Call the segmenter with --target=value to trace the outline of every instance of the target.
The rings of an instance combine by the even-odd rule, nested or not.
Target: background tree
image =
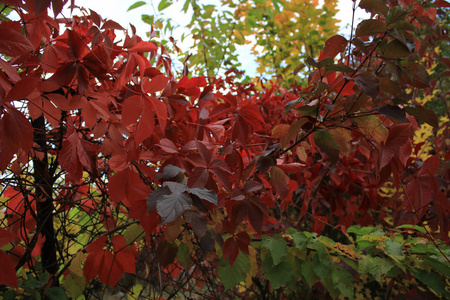
[[[305,66],[304,61],[308,56],[317,57],[326,40],[338,31],[337,21],[334,17],[336,13],[336,0],[326,1],[321,8],[318,1],[236,1],[222,0],[220,6],[200,4],[196,1],[189,0],[184,3],[183,12],[193,11],[192,18],[187,27],[191,30],[189,35],[193,41],[192,47],[183,54],[183,58],[190,54],[189,59],[189,65],[194,74],[206,74],[211,77],[217,76],[230,68],[238,68],[240,64],[237,58],[236,46],[250,44],[259,66],[257,71],[262,76],[271,79],[274,74],[281,76],[283,85],[293,84],[294,80],[303,81],[306,73],[299,73]],[[158,9],[161,14],[158,20],[158,28],[166,35],[172,34],[175,28],[172,23],[173,20],[164,17],[164,10],[169,9],[173,2],[164,0],[159,2]],[[132,9],[143,6],[146,2],[140,1],[130,7]],[[143,14],[143,20],[154,25],[153,19]]]
[[[186,67],[182,75],[174,73],[168,47],[154,42],[155,30],[150,31],[150,40],[143,40],[131,29],[120,42],[115,35],[124,28],[92,11],[70,18],[54,18],[48,15],[49,7],[57,17],[65,2],[55,0],[43,3],[32,1],[7,1],[1,5],[0,44],[0,168],[2,172],[0,246],[2,296],[7,299],[19,296],[34,298],[104,298],[116,288],[132,297],[173,298],[180,295],[216,299],[225,297],[298,298],[298,293],[312,298],[360,296],[354,282],[364,282],[374,296],[405,295],[423,297],[448,297],[449,244],[449,121],[423,106],[420,98],[433,97],[434,81],[427,70],[436,63],[436,43],[447,38],[436,15],[444,14],[450,3],[439,0],[431,4],[414,1],[362,1],[358,6],[372,13],[372,18],[359,23],[350,41],[337,34],[327,39],[319,57],[305,59],[311,70],[305,87],[295,83],[288,89],[275,83],[238,82],[236,69],[227,70],[223,77],[189,76]],[[431,126],[435,135],[431,148],[417,138],[423,124]],[[8,19],[10,9],[18,14],[18,22]],[[447,67],[443,59],[439,68]]]

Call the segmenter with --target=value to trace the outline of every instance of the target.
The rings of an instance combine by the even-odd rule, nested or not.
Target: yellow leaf
[[[252,278],[256,276],[257,275],[258,267],[255,249],[249,245],[250,268],[250,270],[247,274],[246,277],[245,286],[248,288],[250,288],[253,284]]]
[[[72,273],[79,277],[84,277],[83,271],[81,267],[82,264],[86,259],[88,255],[87,253],[82,253],[80,250],[72,260],[70,263],[69,269],[71,272]]]

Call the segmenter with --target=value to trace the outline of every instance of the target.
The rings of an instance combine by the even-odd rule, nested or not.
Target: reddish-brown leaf
[[[334,35],[325,42],[325,47],[324,45],[323,54],[326,56],[335,58],[334,57],[339,53],[344,52],[347,46],[348,42],[345,38],[339,35]]]
[[[289,193],[288,183],[285,172],[281,169],[275,166],[271,166],[269,170],[270,180],[275,190],[275,192],[283,198],[287,197]]]
[[[169,80],[170,79],[163,75],[158,75],[150,79],[144,79],[143,87],[143,91],[146,93],[154,93],[163,90],[166,86]]]
[[[442,0],[437,0],[432,3],[432,4],[437,7],[450,7],[450,3],[448,1]]]
[[[16,83],[9,92],[6,96],[4,101],[6,102],[10,102],[16,100],[23,100],[33,92],[41,81],[39,78],[30,77],[26,77]]]
[[[77,181],[82,178],[83,166],[88,171],[95,175],[97,171],[97,156],[100,149],[98,145],[92,143],[85,140],[81,140],[76,132],[73,132],[63,143],[62,148],[60,152],[59,161],[62,168],[68,171],[66,179],[73,182]]]
[[[11,232],[5,229],[1,228],[0,229],[0,247],[4,247],[3,246],[8,244],[14,240],[17,236]]]
[[[355,75],[353,78],[354,83],[360,87],[362,91],[373,99],[374,99],[378,96],[379,92],[379,83],[378,78],[376,74],[370,71],[365,71]]]
[[[223,252],[223,257],[226,258],[224,259],[229,258],[231,267],[233,266],[234,262],[239,254],[239,247],[234,237],[232,236],[225,241],[222,248]]]
[[[356,29],[356,33],[355,33],[357,37],[371,36],[376,35],[382,33],[384,33],[386,29],[386,25],[383,21],[372,19],[368,19],[370,20],[364,20],[358,24],[357,28]]]
[[[0,120],[0,170],[6,169],[14,155],[19,153],[19,151],[23,151],[26,153],[30,150],[33,142],[33,129],[30,123],[24,115],[15,108],[8,104],[4,106],[2,118]]]
[[[162,149],[168,153],[179,153],[179,150],[177,146],[170,140],[166,138],[162,138],[157,145],[158,146]]]
[[[11,286],[17,288],[18,288],[17,281],[16,273],[14,264],[6,253],[0,250],[0,260],[2,265],[2,269],[0,273],[0,285],[4,285]]]
[[[14,30],[10,29],[0,29],[0,53],[9,56],[14,57],[19,56],[28,52],[33,51],[33,47],[31,43],[25,36],[18,32]]]
[[[130,49],[130,50],[138,52],[148,52],[153,51],[158,49],[158,48],[154,43],[150,42],[141,41],[137,43]]]
[[[85,42],[77,31],[71,30],[67,30],[68,35],[69,47],[69,53],[71,57],[73,60],[77,60],[83,58],[89,51],[89,49]]]

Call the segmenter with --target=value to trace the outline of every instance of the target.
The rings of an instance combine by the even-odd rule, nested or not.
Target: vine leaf
[[[19,56],[28,52],[33,51],[34,48],[30,41],[22,34],[14,30],[10,29],[5,29],[1,28],[0,31],[0,52],[4,55],[14,57]]]
[[[17,279],[15,268],[15,267],[11,259],[5,252],[0,250],[0,260],[2,263],[2,270],[0,273],[0,284],[3,285],[11,286],[17,288],[18,288]]]
[[[80,139],[77,132],[75,130],[63,143],[59,158],[60,163],[62,168],[68,171],[66,178],[66,180],[75,182],[82,178],[83,167],[91,173],[96,174],[97,172],[97,156],[99,152],[99,146],[85,140]]]
[[[9,104],[4,106],[3,114],[0,120],[0,170],[5,170],[14,156],[14,154],[18,154],[22,151],[26,153],[31,149],[33,142],[33,129],[30,123],[22,113]]]

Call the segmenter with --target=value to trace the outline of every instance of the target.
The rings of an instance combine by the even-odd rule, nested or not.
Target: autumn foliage
[[[0,295],[82,299],[106,294],[106,286],[118,287],[130,297],[170,298],[179,295],[217,299],[226,297],[271,298],[319,297],[358,297],[354,282],[361,282],[384,297],[449,296],[450,154],[448,99],[450,62],[448,58],[448,1],[438,0],[431,3],[410,0],[388,1],[360,1],[359,6],[373,16],[357,24],[350,40],[338,34],[327,38],[319,54],[312,53],[303,60],[310,71],[304,81],[294,80],[295,56],[282,55],[277,58],[289,62],[277,80],[241,81],[242,72],[232,67],[221,78],[189,73],[189,59],[185,59],[182,75],[173,71],[169,45],[155,42],[155,30],[145,39],[90,10],[70,17],[60,14],[66,0],[36,1],[7,0],[1,4],[0,45],[0,217]],[[277,15],[275,31],[295,26]],[[289,1],[272,1],[288,8],[299,4]],[[11,9],[20,17],[15,22],[7,17]],[[272,36],[266,36],[267,43],[278,40]]]

